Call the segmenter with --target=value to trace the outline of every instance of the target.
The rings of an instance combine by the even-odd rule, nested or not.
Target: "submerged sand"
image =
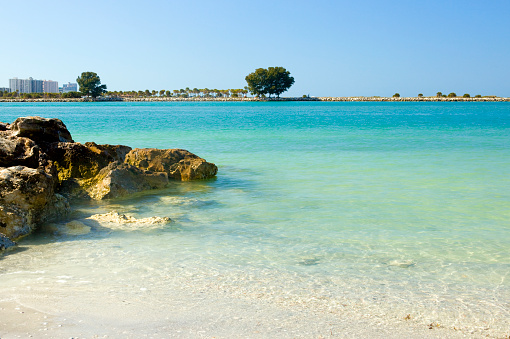
[[[140,287],[137,292],[123,295],[112,291],[108,292],[100,291],[95,292],[63,287],[46,290],[28,291],[24,293],[3,293],[0,302],[0,338],[131,338],[448,338],[479,337],[434,325],[429,327],[404,319],[395,319],[390,323],[382,317],[349,311],[343,314],[318,311],[303,305],[290,307],[276,304],[264,300],[234,297],[224,290],[196,291],[184,287],[175,292],[145,290]],[[160,294],[159,302],[153,303],[155,295]]]

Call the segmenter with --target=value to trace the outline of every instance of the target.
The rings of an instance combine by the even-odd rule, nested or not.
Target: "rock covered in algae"
[[[0,232],[11,239],[15,239],[28,234],[37,227],[39,223],[52,220],[67,215],[69,211],[69,205],[64,197],[59,194],[55,193],[55,179],[50,175],[41,169],[37,169],[21,166],[16,166],[7,168],[0,168]]]
[[[146,148],[144,149],[136,148],[127,153],[125,161],[127,163],[143,169],[158,172],[166,172],[170,178],[178,180],[186,181],[211,178],[215,176],[218,170],[216,165],[208,162],[204,159],[186,150],[180,149],[164,149]]]
[[[143,170],[128,164],[115,162],[102,169],[95,178],[88,182],[82,182],[82,186],[91,198],[97,200],[101,200],[107,198],[116,198],[143,191],[153,189],[160,189],[166,187],[168,183],[168,177],[166,173],[162,172],[154,172]]]

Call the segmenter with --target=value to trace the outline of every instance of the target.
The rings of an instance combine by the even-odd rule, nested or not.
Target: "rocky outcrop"
[[[37,146],[33,140],[23,137],[18,138],[4,132],[3,134],[3,138],[0,134],[0,163],[3,167],[20,166],[24,166],[32,168],[37,168],[39,165],[39,146]]]
[[[141,149],[137,148],[130,151],[126,156],[126,163],[151,171],[166,172],[170,178],[178,180],[186,181],[211,178],[215,176],[217,172],[217,168],[215,164],[209,163],[191,152],[181,149],[157,149],[151,148]]]
[[[168,177],[166,173],[162,172],[154,172],[140,169],[134,166],[128,164],[117,162],[113,162],[103,169],[92,179],[88,181],[79,181],[80,186],[85,190],[87,194],[91,199],[98,200],[121,197],[146,190],[165,188],[168,184]]]
[[[134,149],[121,145],[101,145],[91,142],[83,144],[74,142],[70,133],[64,123],[58,119],[49,119],[38,117],[17,118],[12,124],[0,123],[0,236],[4,247],[13,246],[4,239],[16,239],[28,234],[40,224],[64,218],[69,213],[69,199],[80,198],[99,200],[120,197],[145,190],[163,188],[169,184],[169,178],[182,181],[210,178],[216,175],[217,167],[194,154],[182,149]]]
[[[88,142],[84,144],[76,143],[57,142],[50,145],[47,151],[49,158],[52,159],[57,170],[58,176],[60,182],[73,178],[81,178],[86,179],[95,177],[103,168],[116,161],[124,162],[126,154],[131,150],[131,147],[120,145],[98,145],[92,142]]]
[[[39,144],[43,143],[64,142],[73,142],[71,135],[64,123],[58,119],[49,119],[38,117],[25,117],[21,118],[18,118],[10,125],[10,129],[15,137],[25,137],[30,139]]]
[[[37,227],[37,224],[50,220],[67,215],[69,209],[69,205],[63,197],[55,192],[55,178],[48,174],[43,169],[35,169],[23,166],[16,166],[7,168],[0,168],[0,232],[11,239],[15,239],[28,234]]]

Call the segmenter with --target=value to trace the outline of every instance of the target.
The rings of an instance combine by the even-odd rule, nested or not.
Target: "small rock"
[[[103,214],[95,214],[86,219],[92,219],[104,223],[106,222],[109,223],[126,224],[131,223],[151,225],[158,224],[165,224],[171,222],[171,219],[167,217],[152,217],[137,219],[131,216],[128,216],[124,214],[120,214],[117,212],[110,212]]]
[[[0,250],[4,250],[11,247],[16,246],[16,243],[12,241],[4,235],[1,232],[0,235]]]

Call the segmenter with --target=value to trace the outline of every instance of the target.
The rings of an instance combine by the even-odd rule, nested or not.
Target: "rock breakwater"
[[[150,189],[158,189],[166,187],[171,179],[184,181],[211,178],[217,174],[217,166],[188,151],[179,149],[132,149],[128,146],[120,145],[99,145],[93,142],[83,144],[75,142],[64,123],[58,119],[49,119],[38,117],[17,118],[12,124],[0,123],[0,250],[14,245],[13,241],[29,234],[41,224],[66,218],[70,210],[70,203],[76,199],[92,199],[97,200],[115,198]]]

